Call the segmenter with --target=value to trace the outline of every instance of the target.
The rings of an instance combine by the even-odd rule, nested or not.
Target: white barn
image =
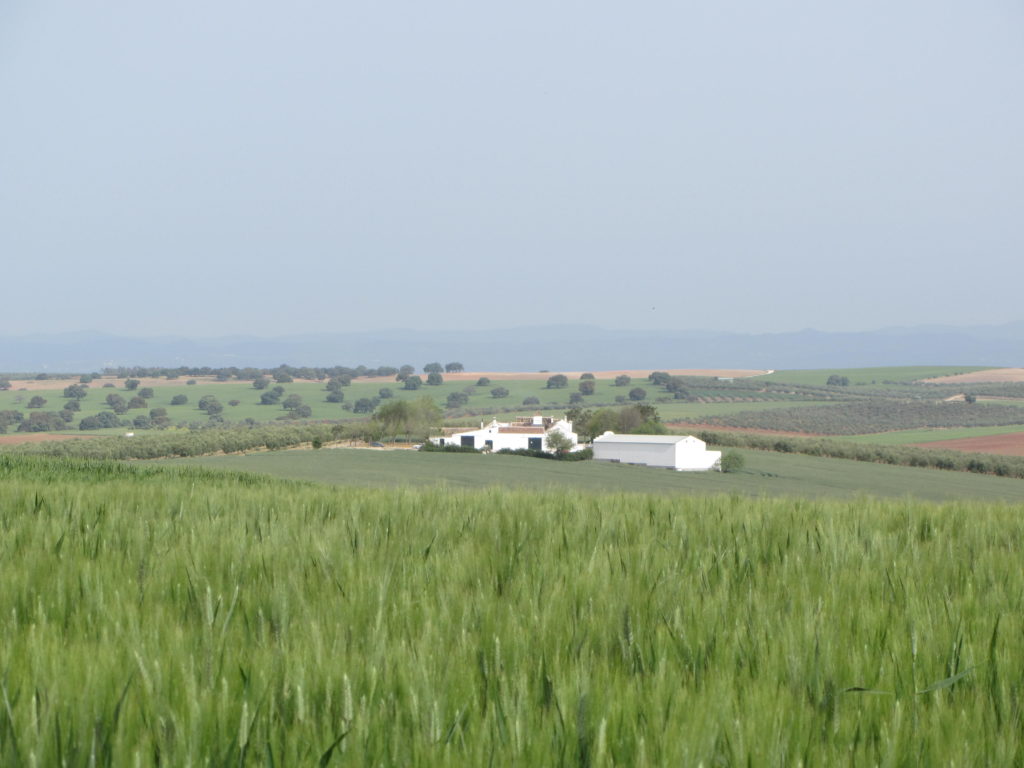
[[[606,432],[593,440],[594,459],[608,461],[668,468],[680,471],[704,471],[721,468],[722,451],[708,451],[706,443],[692,436],[621,434]]]
[[[451,445],[472,447],[479,450],[484,449],[492,451],[525,449],[547,451],[545,439],[550,432],[555,431],[560,432],[571,440],[572,451],[580,449],[577,434],[572,431],[572,423],[566,420],[536,415],[509,423],[500,423],[495,420],[475,430],[447,430],[445,435],[430,438],[430,442],[440,446]]]

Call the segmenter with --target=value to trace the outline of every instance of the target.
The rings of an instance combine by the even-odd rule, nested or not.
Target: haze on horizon
[[[704,329],[730,331],[861,330],[900,325],[982,325],[1024,320],[1019,289],[1024,275],[1024,46],[1024,6],[1005,0],[969,4],[924,2],[754,3],[479,3],[182,2],[157,5],[114,0],[99,5],[56,0],[8,0],[0,6],[0,307],[0,335],[96,330],[131,335],[225,336],[360,331],[384,328],[455,329],[582,323],[621,329]]]

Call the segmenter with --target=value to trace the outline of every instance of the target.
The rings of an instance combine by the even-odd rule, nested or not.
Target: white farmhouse
[[[615,434],[611,432],[606,432],[593,440],[594,459],[615,462],[670,468],[680,471],[704,471],[721,468],[721,451],[707,451],[706,443],[692,436]]]
[[[450,429],[442,436],[429,438],[431,442],[440,446],[450,445],[463,446],[493,451],[526,449],[533,450],[547,450],[545,439],[549,433],[556,431],[568,437],[571,442],[573,451],[579,450],[578,437],[572,430],[572,423],[566,420],[537,415],[508,423],[501,423],[495,420],[485,426],[482,422],[478,430]]]

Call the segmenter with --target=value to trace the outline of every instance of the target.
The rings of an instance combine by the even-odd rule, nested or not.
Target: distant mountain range
[[[0,338],[0,372],[89,372],[115,366],[275,366],[282,363],[313,366],[353,365],[377,366],[459,361],[469,370],[539,371],[633,368],[758,368],[783,369],[909,365],[963,365],[1024,366],[1024,322],[997,326],[962,327],[930,326],[843,333],[808,330],[786,333],[762,334],[691,331],[621,331],[588,326],[523,327],[498,330],[446,331],[392,330],[376,332],[294,335],[271,338],[240,336],[199,339],[172,337],[141,338],[86,332]]]

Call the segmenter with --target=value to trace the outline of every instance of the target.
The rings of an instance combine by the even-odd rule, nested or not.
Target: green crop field
[[[741,493],[751,495],[797,495],[806,497],[909,496],[932,500],[979,499],[1024,502],[1024,480],[931,469],[908,467],[751,450],[740,451],[747,461],[743,471],[735,473],[691,473],[590,461],[560,462],[514,456],[355,449],[322,449],[318,451],[284,451],[256,453],[245,456],[225,456],[170,460],[168,464],[187,464],[268,474],[280,477],[344,485],[379,487],[446,485],[453,488],[563,489],[576,491],[641,492],[680,494]]]
[[[886,382],[911,383],[922,379],[953,375],[983,370],[990,370],[989,366],[900,366],[896,367],[846,368],[803,370],[786,370],[778,371],[759,378],[767,382],[822,386],[826,384],[828,377],[834,374],[847,377],[852,385],[881,385]]]
[[[908,500],[826,500],[550,491],[336,488],[204,470],[0,456],[0,628],[0,761],[3,765],[640,766],[685,765],[1015,765],[1023,759],[1019,687],[1024,674],[1023,572],[1024,523],[1020,506],[964,501],[943,505]]]

